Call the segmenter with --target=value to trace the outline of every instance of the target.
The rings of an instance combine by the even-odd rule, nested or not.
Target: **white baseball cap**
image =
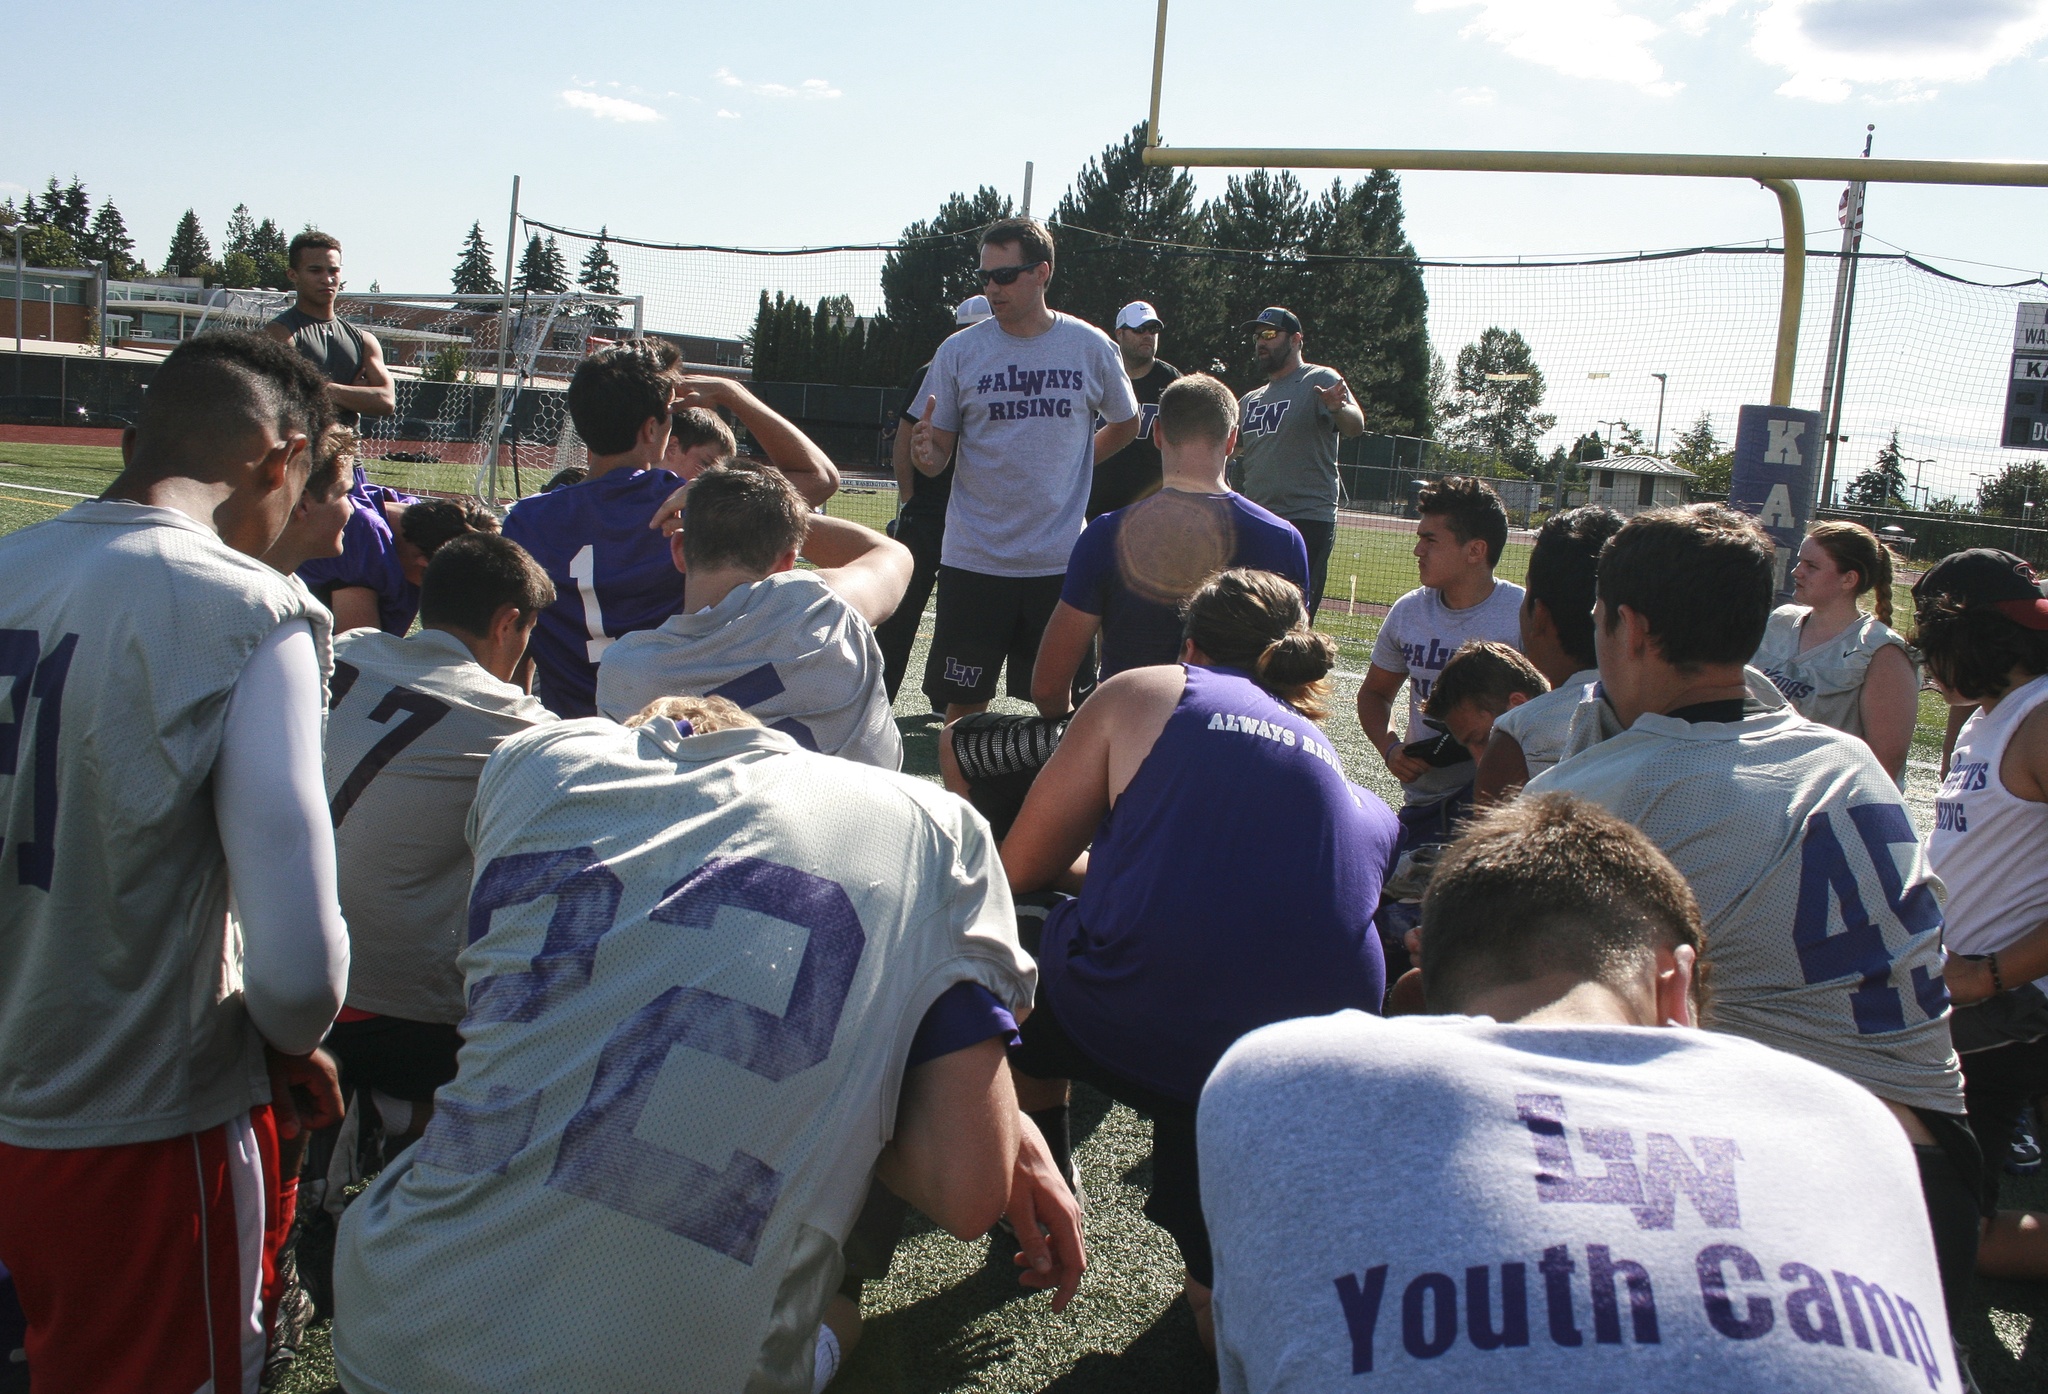
[[[992,317],[992,311],[985,295],[978,294],[968,297],[956,306],[955,319],[956,326],[964,326],[971,325]]]
[[[1142,330],[1149,325],[1155,328],[1163,328],[1163,322],[1153,306],[1144,301],[1134,301],[1124,306],[1118,313],[1115,320],[1115,327]]]

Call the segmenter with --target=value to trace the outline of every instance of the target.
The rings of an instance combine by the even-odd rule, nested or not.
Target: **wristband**
[[[1987,955],[1986,960],[1993,980],[1995,992],[2001,994],[2006,990],[2002,978],[1997,953],[1993,952]]]

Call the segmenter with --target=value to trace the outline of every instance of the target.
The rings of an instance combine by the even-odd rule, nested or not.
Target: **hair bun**
[[[1256,674],[1262,685],[1277,691],[1293,690],[1320,681],[1334,668],[1337,656],[1336,644],[1326,635],[1305,628],[1292,630],[1269,645],[1257,661]]]

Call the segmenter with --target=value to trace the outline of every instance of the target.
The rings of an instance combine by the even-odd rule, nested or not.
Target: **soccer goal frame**
[[[1770,405],[1790,406],[1805,278],[1805,225],[1798,180],[2048,188],[2048,163],[1817,157],[1490,150],[1170,147],[1160,141],[1160,113],[1169,0],[1158,0],[1147,137],[1142,157],[1146,164],[1176,167],[1370,169],[1733,178],[1753,180],[1777,196],[1784,230],[1785,260]]]

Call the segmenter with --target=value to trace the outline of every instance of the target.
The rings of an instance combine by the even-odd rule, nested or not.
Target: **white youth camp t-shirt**
[[[933,426],[959,434],[942,556],[943,565],[989,575],[1023,577],[1062,575],[1083,525],[1093,473],[1095,420],[1121,424],[1139,413],[1138,402],[1115,343],[1098,328],[1058,312],[1050,330],[1030,338],[1015,337],[992,318],[952,335],[940,346],[908,415],[921,418],[925,395],[935,398]]]
[[[1501,1025],[1479,1017],[1380,1018],[1353,1011],[1272,1025],[1242,1038],[1222,1059],[1203,1092],[1198,1120],[1203,1204],[1214,1253],[1217,1351],[1224,1394],[1258,1391],[1562,1391],[1660,1388],[1707,1394],[1953,1391],[1960,1388],[1916,1163],[1899,1125],[1877,1100],[1832,1072],[1751,1042],[1685,1029]]]
[[[1437,677],[1463,642],[1476,639],[1520,646],[1519,612],[1525,595],[1524,587],[1498,579],[1487,599],[1462,611],[1448,608],[1434,588],[1419,587],[1395,601],[1379,631],[1371,658],[1372,666],[1407,676],[1408,718],[1404,743],[1414,743],[1429,734],[1422,724],[1423,710]],[[1473,781],[1474,766],[1462,763],[1447,769],[1431,769],[1403,788],[1407,804],[1430,803]]]

